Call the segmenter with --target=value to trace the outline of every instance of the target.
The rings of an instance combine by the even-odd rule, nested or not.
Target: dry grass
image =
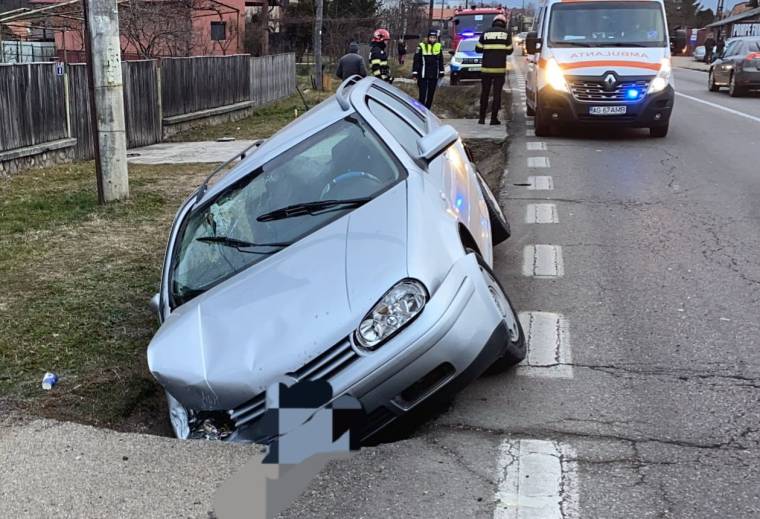
[[[159,390],[146,369],[144,350],[157,325],[148,308],[148,297],[157,290],[166,237],[175,209],[208,172],[209,166],[130,166],[131,199],[127,202],[98,207],[92,162],[34,170],[0,183],[0,268],[3,290],[0,296],[0,395],[18,406],[49,416],[108,426],[123,426],[131,421],[151,429],[150,420],[134,419],[136,414],[151,414],[162,424],[165,416],[151,411],[162,404]],[[39,385],[44,371],[56,371],[62,380],[54,390],[44,394]]]

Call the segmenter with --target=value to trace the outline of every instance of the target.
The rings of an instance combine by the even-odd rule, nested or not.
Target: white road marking
[[[507,439],[500,444],[497,462],[497,490],[495,496],[496,504],[492,519],[578,519],[577,462],[575,452],[570,446],[553,441],[529,439]]]
[[[526,208],[526,223],[531,224],[555,224],[559,222],[556,205],[551,203],[541,203],[539,204],[528,204]]]
[[[529,176],[527,182],[529,184],[527,187],[528,190],[554,190],[553,178],[550,176]]]
[[[537,244],[524,246],[523,263],[523,274],[527,276],[544,279],[560,277],[564,275],[564,267],[561,246],[544,244]]]
[[[535,130],[532,128],[527,128],[525,132],[527,138],[528,137],[535,137]]]
[[[541,378],[573,378],[572,353],[567,320],[563,315],[549,312],[520,312],[519,317],[527,342],[527,357],[517,368],[517,375]]]
[[[526,125],[528,128],[532,128],[534,125],[534,120],[532,119],[526,119]],[[534,129],[533,131],[535,131]]]
[[[545,142],[537,141],[528,141],[530,142],[526,142],[526,147],[528,151],[542,151],[547,150],[547,146]]]
[[[693,101],[704,104],[711,107],[722,110],[731,114],[746,118],[756,122],[760,123],[760,117],[753,116],[724,106],[719,104],[703,100],[696,97],[690,96],[676,91],[676,96],[680,96]]]
[[[550,168],[550,163],[549,158],[544,156],[538,157],[527,157],[527,164],[529,168]]]

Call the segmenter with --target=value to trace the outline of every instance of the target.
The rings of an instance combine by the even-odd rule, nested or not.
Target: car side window
[[[404,100],[380,88],[374,87],[370,90],[370,95],[383,104],[402,116],[406,121],[414,126],[421,134],[427,134],[427,123],[422,112],[409,104],[419,105],[418,101],[411,98]]]
[[[417,140],[420,138],[421,134],[395,112],[381,103],[370,97],[367,101],[370,112],[376,117],[410,155],[416,156],[418,152],[417,147]]]
[[[543,23],[544,14],[546,9],[545,7],[542,7],[539,11],[538,15],[536,19],[535,25],[533,29],[537,33],[539,38],[541,38],[543,33],[542,27]]]
[[[726,57],[733,56],[737,54],[741,43],[740,41],[735,41],[730,43],[727,47],[724,52]]]

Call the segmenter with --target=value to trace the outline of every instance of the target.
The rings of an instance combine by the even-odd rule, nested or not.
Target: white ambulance
[[[543,0],[532,32],[527,35],[528,71],[526,85],[528,115],[535,115],[535,133],[539,136],[549,135],[557,127],[571,125],[600,125],[648,128],[652,137],[666,137],[674,99],[674,94],[665,8],[662,0]]]

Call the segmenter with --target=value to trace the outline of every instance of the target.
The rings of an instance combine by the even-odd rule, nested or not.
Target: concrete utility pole
[[[122,75],[117,0],[83,0],[83,6],[87,28],[86,47],[90,88],[90,107],[92,118],[92,130],[94,143],[99,203],[104,203],[128,198],[129,193]]]
[[[314,42],[313,42],[315,58],[315,78],[317,90],[322,91],[323,89],[322,64],[322,37],[323,15],[323,0],[317,0],[316,5],[316,12],[314,30]]]

